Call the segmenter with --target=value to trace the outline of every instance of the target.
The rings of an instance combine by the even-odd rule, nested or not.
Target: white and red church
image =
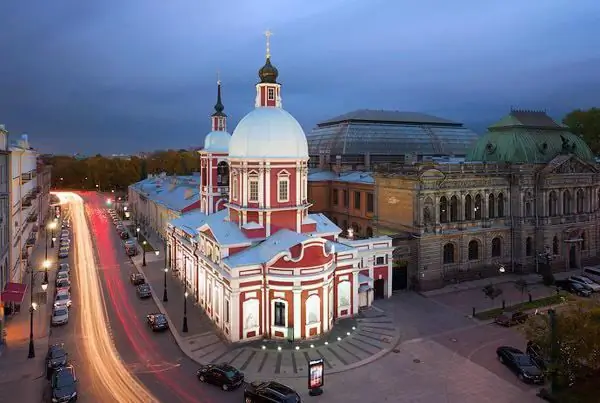
[[[392,242],[388,237],[355,240],[338,237],[342,230],[322,214],[310,214],[307,194],[308,154],[307,140],[299,123],[282,108],[281,85],[277,82],[278,70],[272,65],[268,45],[266,63],[259,71],[260,82],[256,86],[255,108],[241,120],[231,135],[226,131],[226,116],[221,98],[221,85],[219,81],[217,101],[212,118],[212,131],[206,136],[204,149],[200,151],[201,169],[200,209],[183,215],[168,224],[167,259],[170,270],[184,282],[191,297],[204,308],[207,314],[230,341],[242,341],[260,338],[302,339],[315,337],[329,331],[337,319],[354,315],[363,307],[369,306],[374,297],[389,297],[391,293]]]

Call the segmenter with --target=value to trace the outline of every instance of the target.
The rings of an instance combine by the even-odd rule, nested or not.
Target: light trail
[[[62,203],[69,203],[73,232],[73,251],[75,256],[73,269],[78,271],[77,282],[77,302],[73,308],[79,310],[81,316],[80,329],[81,334],[86,341],[82,347],[87,362],[93,373],[94,382],[101,383],[106,393],[107,401],[134,403],[150,403],[159,402],[128,370],[117,352],[106,324],[109,323],[107,312],[93,251],[93,244],[85,215],[83,199],[75,193],[56,193]]]

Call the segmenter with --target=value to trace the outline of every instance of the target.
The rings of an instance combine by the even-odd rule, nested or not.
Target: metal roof
[[[318,127],[321,127],[343,122],[361,122],[384,123],[397,123],[420,124],[456,125],[461,126],[463,124],[425,114],[416,112],[407,112],[383,110],[378,110],[360,109],[341,115],[326,120],[317,124]]]

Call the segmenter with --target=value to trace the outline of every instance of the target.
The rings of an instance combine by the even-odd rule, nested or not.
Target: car
[[[519,311],[511,312],[508,311],[501,314],[494,319],[494,322],[500,325],[509,327],[515,325],[524,323],[528,318],[529,315],[527,313]]]
[[[55,308],[60,307],[67,307],[67,308],[71,307],[72,302],[70,296],[70,291],[61,290],[56,293],[54,305]]]
[[[47,352],[45,360],[46,362],[46,370],[47,378],[49,379],[54,371],[59,368],[67,365],[68,355],[64,348],[63,344],[54,344],[49,346]]]
[[[69,273],[65,271],[61,271],[63,272],[57,272],[55,281],[57,285],[60,280],[70,280],[69,275]]]
[[[119,234],[121,239],[124,240],[128,239],[130,236],[128,232],[126,231],[124,231]]]
[[[574,282],[579,283],[583,285],[587,288],[591,290],[593,292],[600,292],[600,284],[598,284],[589,278],[585,276],[571,276],[569,279]]]
[[[141,284],[145,284],[145,280],[144,276],[140,273],[131,273],[130,277],[130,281],[132,284],[137,286]]]
[[[64,240],[68,240],[70,239],[69,235],[64,235],[66,236],[61,236],[60,240],[62,241]]]
[[[245,403],[260,403],[264,402],[273,403],[301,403],[301,399],[298,393],[293,389],[280,383],[273,381],[267,381],[265,382],[254,382],[247,385],[244,391],[244,398]]]
[[[58,257],[62,259],[63,258],[68,258],[69,254],[69,248],[67,247],[62,247],[59,249],[58,256]]]
[[[168,330],[169,326],[167,319],[165,315],[161,313],[151,313],[153,314],[148,314],[146,318],[148,326],[154,331]]]
[[[71,284],[69,279],[60,279],[60,280],[56,282],[56,292],[69,292],[71,287]]]
[[[146,283],[138,285],[136,291],[139,298],[143,299],[151,297],[152,293],[151,292],[151,287],[147,284]]]
[[[67,263],[60,263],[57,270],[57,274],[63,272],[70,273],[70,265]]]
[[[124,242],[125,247],[135,247],[136,241],[134,239],[130,239]]]
[[[71,402],[76,401],[78,397],[77,390],[77,379],[74,366],[72,364],[68,364],[55,371],[52,377],[51,385],[52,393],[52,402]]]
[[[244,383],[244,374],[234,367],[224,363],[221,364],[210,364],[201,366],[197,371],[197,377],[199,381],[213,384],[219,387],[225,391],[237,388]]]
[[[68,323],[69,317],[68,312],[68,308],[63,306],[59,306],[54,308],[52,314],[51,325],[54,326],[59,326]]]
[[[132,247],[128,247],[127,249],[126,247],[126,252],[127,256],[132,257],[132,256],[136,256],[138,253],[138,252],[137,248]]]
[[[529,355],[516,348],[507,346],[502,346],[497,348],[497,356],[500,362],[506,366],[517,375],[520,380],[527,383],[544,384],[544,379],[543,372],[539,366],[535,363]]]
[[[126,230],[126,228],[125,227],[121,225],[117,225],[116,228],[117,232],[125,232]]]
[[[67,230],[62,230],[61,233],[61,238],[66,236],[67,238],[70,234],[71,233]]]
[[[59,246],[62,247],[70,247],[70,240],[68,239],[62,239],[60,242]]]

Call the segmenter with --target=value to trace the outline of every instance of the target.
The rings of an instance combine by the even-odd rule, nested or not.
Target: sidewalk
[[[382,310],[375,307],[364,312],[356,318],[339,321],[328,335],[316,340],[302,341],[291,343],[287,341],[263,340],[245,343],[230,343],[220,337],[219,333],[202,308],[194,304],[192,299],[188,299],[187,312],[189,332],[185,334],[181,332],[183,320],[183,284],[171,274],[167,274],[168,302],[162,302],[164,283],[164,243],[154,234],[144,234],[147,241],[161,253],[158,257],[153,253],[146,253],[147,266],[142,267],[142,254],[133,257],[132,261],[137,270],[143,274],[153,290],[153,297],[160,311],[167,315],[171,331],[182,351],[193,360],[200,364],[215,362],[226,362],[242,370],[249,381],[268,378],[306,378],[308,369],[308,361],[321,357],[329,374],[342,372],[368,364],[387,354],[398,346],[400,339],[400,331],[391,318]]]
[[[34,296],[34,301],[38,302],[38,307],[34,314],[34,335],[35,357],[31,359],[27,358],[29,341],[31,288],[29,283],[31,274],[26,274],[25,280],[28,286],[21,307],[21,311],[8,319],[6,323],[7,337],[3,351],[0,355],[0,402],[11,402],[16,401],[26,403],[40,401],[47,383],[45,376],[45,355],[48,347],[52,299],[56,266],[56,248],[48,250],[49,260],[53,263],[48,271],[49,286],[44,300],[40,285],[43,280],[43,262],[45,258],[45,231],[41,230],[40,236],[32,251],[29,261],[30,265],[35,271],[34,277],[35,283],[33,292],[41,294]]]

